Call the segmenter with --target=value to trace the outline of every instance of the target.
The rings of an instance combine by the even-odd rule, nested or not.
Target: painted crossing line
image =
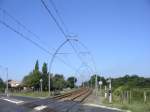
[[[43,105],[42,105],[35,107],[34,110],[39,111],[44,109],[48,107],[49,106]]]
[[[24,101],[14,99],[10,99],[3,97],[1,98],[0,99],[1,99],[5,101],[6,101],[17,104],[23,103]]]
[[[103,105],[91,104],[88,103],[83,105],[88,106],[90,106],[102,108],[112,110],[121,111],[119,112],[124,112],[123,110],[116,108],[104,106]],[[130,112],[131,111],[127,111],[125,112]]]

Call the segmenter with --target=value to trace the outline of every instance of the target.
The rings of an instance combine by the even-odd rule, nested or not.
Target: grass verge
[[[47,91],[45,92],[40,93],[42,92],[28,92],[22,93],[24,92],[20,93],[12,93],[13,96],[20,96],[31,97],[38,98],[45,97],[45,98],[49,96],[49,93]]]
[[[130,110],[132,112],[150,112],[150,103],[133,102],[131,103],[130,104],[126,102],[120,103],[113,101],[113,103],[109,103],[109,102],[105,100],[104,99],[103,104],[110,107],[114,107],[119,108],[123,110]]]
[[[43,91],[42,93],[37,91],[33,92],[21,92],[17,93],[19,92],[15,93],[11,93],[12,96],[23,96],[27,97],[40,98],[45,98],[49,97],[49,92],[47,91]],[[66,90],[60,91],[60,94],[64,94],[68,92],[74,91],[76,89],[70,89]],[[53,95],[53,92],[52,93]]]

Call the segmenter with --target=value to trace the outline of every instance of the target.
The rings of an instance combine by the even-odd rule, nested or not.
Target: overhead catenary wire
[[[37,47],[41,49],[43,51],[49,54],[50,55],[51,55],[53,54],[46,49],[31,39],[23,34],[12,27],[6,23],[4,21],[0,20],[0,24],[2,24],[3,25],[17,34],[22,38],[23,38],[33,44]],[[64,64],[73,70],[76,70],[76,68],[75,68],[71,65],[67,63],[63,60],[57,56],[57,60],[58,59]]]
[[[48,7],[44,1],[44,0],[41,0],[41,1],[44,7],[47,10],[48,13],[51,17],[53,20],[54,21],[61,33],[63,34],[64,37],[65,37],[65,39],[68,39],[68,37],[72,37],[69,35],[67,35],[63,28],[61,26],[51,11]],[[81,63],[83,63],[84,65],[89,65],[85,61],[84,62],[78,53],[76,49],[70,40],[69,43],[73,49],[76,55],[76,54],[80,61],[81,61]],[[97,75],[96,75],[95,88],[97,88]],[[92,56],[93,64],[95,65],[95,61],[94,61]],[[95,72],[97,71],[96,66],[94,67],[95,68]],[[56,12],[57,14],[59,14]],[[58,11],[56,10],[56,11]],[[56,7],[55,7],[56,8]],[[96,93],[97,93],[97,92]]]
[[[92,62],[94,66],[95,72],[97,71],[97,67],[93,56],[89,49],[87,48],[85,44],[84,44],[80,41],[77,42],[82,46],[82,47],[86,49],[88,53],[91,57]]]
[[[29,33],[34,37],[39,40],[40,43],[42,43],[42,45],[45,45],[45,42],[41,40],[41,38],[40,38],[41,37],[36,34],[36,33],[33,32],[29,29],[23,24],[19,20],[12,16],[11,14],[7,12],[7,11],[1,8],[0,8],[0,11],[2,11],[4,16],[5,15],[6,16],[7,15],[9,18],[12,19],[15,23],[22,27],[25,30]],[[71,53],[58,53],[58,54],[71,54]],[[54,48],[51,49],[56,50]],[[4,20],[4,18],[3,19]],[[45,47],[46,47],[46,46]],[[48,48],[48,47],[47,47]]]
[[[23,38],[36,46],[42,50],[50,55],[52,55],[52,53],[44,47],[36,42],[34,41],[30,38],[26,36],[22,33],[12,27],[4,21],[6,19],[3,18],[3,22],[1,19],[0,21],[1,25],[2,23],[3,25],[11,30],[16,33]],[[18,20],[10,14],[5,10],[1,8],[0,7],[0,11],[2,11],[2,14],[6,16],[6,15],[20,26],[29,33],[36,38],[40,40],[39,42],[44,44],[44,42],[42,42],[39,36],[35,33],[30,30]],[[67,63],[62,59],[60,57],[56,56],[59,61],[60,61],[64,64],[69,67],[73,70],[77,69],[76,68],[72,66],[73,65]],[[57,53],[60,54],[69,54],[67,53]],[[55,50],[54,47],[53,49]]]
[[[59,23],[55,17],[52,13],[50,9],[48,7],[44,1],[45,0],[41,0],[42,3],[45,8],[49,14],[56,24],[59,29],[64,36],[66,40],[67,38],[68,40],[68,36],[70,36],[66,34],[64,30]],[[69,41],[69,43],[73,49],[77,56],[80,60],[81,62],[82,63],[86,65],[88,64],[84,61],[82,59],[78,53],[76,49],[73,45],[71,41]],[[97,88],[97,76],[96,74],[95,88]],[[92,57],[93,63],[95,66],[95,61],[93,59],[93,55]],[[95,73],[97,70],[96,65],[95,67]],[[55,6],[55,8],[56,8],[56,7]],[[56,9],[56,11],[57,11],[57,10]],[[58,14],[58,13],[57,12],[57,14]],[[96,93],[97,95],[97,92]]]
[[[59,23],[52,13],[49,9],[46,4],[43,0],[41,0],[42,3],[44,7],[52,18],[61,32],[65,37],[67,36],[65,32],[62,27],[61,27]]]
[[[91,57],[92,62],[94,66],[95,72],[97,72],[97,67],[94,59],[92,54],[86,46],[80,41],[79,40],[80,45],[82,45],[86,50],[87,48],[87,50],[89,53]],[[97,96],[98,87],[97,83],[98,85],[97,78],[97,73],[94,74],[96,75],[95,79],[96,77],[95,82],[96,94]],[[101,80],[101,79],[100,78],[100,80]]]
[[[45,41],[44,43],[39,36],[35,33],[33,32],[29,29],[17,19],[14,17],[9,13],[5,10],[1,8],[0,7],[0,11],[2,11],[3,15],[5,15],[6,17],[6,15],[11,19],[17,24],[20,26],[29,33],[35,38],[38,39],[39,42],[43,44],[41,45],[45,45]]]
[[[53,0],[49,0],[49,2],[52,6],[58,17],[66,32],[69,33],[69,28],[68,30],[67,26],[63,20],[60,13],[57,8]]]
[[[44,0],[41,0],[41,2],[48,13],[56,24],[58,28],[65,38],[66,39],[70,39],[67,37],[72,37],[67,34],[66,33],[57,20],[51,11],[48,7],[46,3],[45,4]],[[79,55],[76,49],[73,45],[71,41],[69,41],[69,43],[72,48],[77,56],[81,62],[82,64],[83,62],[86,66],[86,64]],[[55,6],[55,8],[56,8],[56,7]]]
[[[53,7],[53,8],[57,15],[60,21],[64,27],[66,31],[67,31],[68,31],[68,27],[67,29],[66,25],[61,16],[53,0],[49,0],[49,1]],[[47,10],[51,16],[54,21],[55,19],[55,23],[60,27],[61,27],[59,23],[52,13],[49,9],[44,1],[45,0],[42,0],[42,2],[44,6]],[[88,51],[90,55],[92,55],[88,48],[80,41],[78,39],[79,44]],[[68,35],[62,32],[64,32],[65,32],[65,31],[61,32],[64,34],[65,38],[66,37],[70,36]],[[63,30],[63,28],[60,29]],[[69,32],[67,32],[67,33],[68,33]]]
[[[53,54],[51,53],[46,49],[31,39],[23,34],[12,27],[6,23],[4,21],[0,20],[0,23],[4,25],[6,27],[19,35],[21,35],[19,36],[30,42],[42,50],[51,55]]]
[[[21,36],[19,37],[21,37],[33,44],[39,48],[43,51],[51,55],[53,54],[50,52],[48,51],[50,50],[48,50],[36,42],[34,41],[30,38],[26,36],[22,33],[18,31],[5,22],[4,21],[0,21],[0,23],[4,25],[4,26],[8,28],[19,35]],[[23,28],[28,32],[38,39],[40,40],[39,36],[34,33],[30,30],[24,25],[12,16],[8,13],[5,11],[4,12],[5,16],[6,14],[11,18],[19,25]],[[78,55],[78,52],[71,42],[69,41],[76,54]],[[67,63],[60,58],[57,59],[61,60],[61,62],[62,62],[66,65],[68,66],[68,64],[65,64]],[[66,34],[64,30],[65,37],[68,38],[69,34],[68,36],[67,33]],[[70,65],[69,66],[70,68],[74,70],[76,69]],[[78,56],[79,58],[81,57],[79,56]],[[81,58],[80,60],[82,61]]]

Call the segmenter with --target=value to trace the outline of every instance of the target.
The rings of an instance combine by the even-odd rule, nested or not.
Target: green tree
[[[35,87],[33,88],[38,89],[40,86],[41,72],[39,70],[39,64],[37,59],[34,70],[33,71],[28,74],[30,75],[25,76],[23,80],[23,85],[27,86],[28,87]]]
[[[128,89],[139,88],[149,88],[150,82],[150,78],[139,77],[138,75],[134,75],[130,76],[131,75],[125,75],[125,76],[117,78],[113,78],[112,81],[112,85],[114,90],[117,89],[118,91],[118,87],[120,89],[121,87],[121,90],[128,90],[126,89],[130,90]]]
[[[39,71],[39,63],[37,59],[35,66],[34,71]]]
[[[40,79],[42,78],[41,75],[40,71],[39,70],[39,64],[37,59],[35,66],[34,71],[33,69],[33,74],[31,78],[32,78],[32,83],[35,88],[39,88],[40,86]]]
[[[23,86],[30,87],[34,86],[33,85],[32,80],[33,76],[33,72],[30,72],[29,74],[24,77],[22,82],[23,84]]]
[[[5,85],[5,84],[1,78],[0,79],[0,92],[4,92],[6,86]]]
[[[92,87],[96,87],[95,86],[96,75],[95,75],[91,76],[91,77],[89,81],[90,87],[92,84]],[[104,85],[106,85],[106,79],[105,78],[98,75],[97,76],[97,83],[100,81],[102,81],[103,83],[102,87]]]
[[[47,64],[45,63],[43,63],[42,70],[42,74],[43,84],[43,88],[44,90],[48,90],[48,73]]]
[[[70,77],[68,77],[67,82],[67,87],[74,88],[75,86],[76,81],[77,83],[77,78],[76,78],[72,76]]]
[[[55,74],[55,75],[52,79],[53,85],[53,89],[56,90],[62,90],[64,88],[65,82],[64,76],[59,74]]]

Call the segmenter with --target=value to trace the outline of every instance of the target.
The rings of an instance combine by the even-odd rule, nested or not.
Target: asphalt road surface
[[[0,98],[0,112],[30,112],[30,109],[26,108],[23,107],[19,105],[19,102],[18,104],[14,102],[10,102],[13,101],[15,101],[13,100],[15,99],[11,97],[9,98],[2,96]],[[21,101],[16,99],[15,100],[16,101]],[[18,99],[22,99],[20,98],[18,97]],[[27,102],[27,99],[26,100]]]
[[[36,110],[32,108],[30,108],[23,106],[23,104],[29,102],[39,100],[39,99],[32,98],[26,97],[17,96],[7,97],[3,95],[0,95],[0,112],[37,112],[35,111],[40,112]],[[107,109],[95,107],[89,106],[84,106],[79,104],[74,107],[72,107],[70,108],[71,112],[117,112],[119,111]],[[72,102],[57,102],[57,100],[54,104],[53,102],[55,109],[58,108],[60,108],[59,112],[60,111],[61,112],[60,104],[63,104],[63,107],[65,107],[65,105],[70,105],[74,102],[70,103]],[[53,106],[50,102],[48,105],[48,103],[44,103],[44,105],[46,104],[47,107],[52,108]],[[42,100],[41,98],[41,102],[46,102],[46,100]],[[65,112],[64,110],[63,108],[63,112]],[[39,111],[41,112],[43,111]]]

